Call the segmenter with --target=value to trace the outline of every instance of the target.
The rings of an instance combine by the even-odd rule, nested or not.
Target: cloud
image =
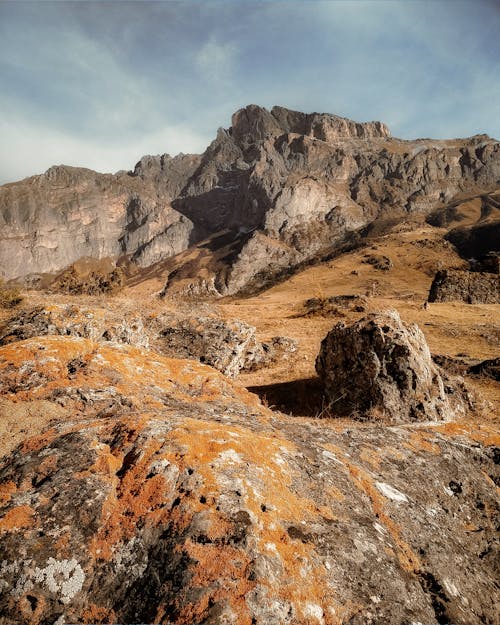
[[[0,135],[5,149],[0,150],[0,185],[46,171],[50,166],[60,164],[89,168],[104,173],[132,169],[137,161],[145,154],[156,154],[199,153],[203,151],[209,140],[207,135],[198,134],[188,127],[181,125],[167,126],[138,138],[122,137],[112,142],[102,141],[99,136],[86,138],[76,137],[72,133],[29,123],[23,119],[0,120]]]
[[[236,60],[237,50],[235,45],[229,42],[219,42],[215,36],[211,36],[198,51],[195,58],[195,62],[198,69],[203,78],[209,81],[224,82],[231,79]]]

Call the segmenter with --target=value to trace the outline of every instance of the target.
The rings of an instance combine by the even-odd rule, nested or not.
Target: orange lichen
[[[22,447],[22,452],[27,453],[38,451],[48,444],[54,438],[56,434],[56,430],[53,428],[51,428],[40,435],[29,438],[23,442]]]
[[[500,446],[500,435],[498,431],[493,425],[485,424],[457,422],[447,422],[442,424],[432,425],[432,431],[436,431],[449,436],[460,436],[468,438],[485,446]]]
[[[331,444],[325,444],[324,448],[334,453],[338,459],[344,464],[349,473],[352,480],[357,487],[368,496],[374,514],[385,527],[390,535],[397,549],[397,556],[401,566],[405,570],[412,572],[420,569],[420,561],[418,557],[411,548],[401,536],[401,528],[385,511],[386,500],[376,487],[373,479],[368,472],[353,463],[341,449]]]
[[[238,623],[245,625],[251,625],[251,616],[244,599],[245,595],[255,586],[255,582],[249,581],[249,570],[251,563],[249,556],[241,549],[227,545],[201,545],[188,540],[183,547],[186,551],[196,562],[192,570],[191,585],[195,587],[209,589],[196,604],[185,607],[181,611],[179,623],[188,623],[198,622],[208,608],[209,602],[226,601],[238,616]]]
[[[11,497],[17,490],[16,484],[11,481],[0,484],[0,503],[5,503],[9,501]]]
[[[332,485],[326,489],[326,493],[330,496],[329,497],[337,501],[341,502],[345,500],[345,496],[339,489]]]
[[[382,459],[380,454],[380,450],[379,450],[372,446],[364,446],[361,451],[360,455],[360,459],[369,464],[376,470],[379,470]]]
[[[28,599],[27,594],[21,597],[18,603],[19,610],[25,622],[30,625],[38,625],[43,619],[43,614],[46,608],[46,600],[41,594],[37,594],[35,607],[33,610],[33,605]]]
[[[464,528],[465,531],[470,532],[475,532],[479,530],[478,526],[472,523],[467,523],[467,522],[463,524]]]
[[[70,532],[66,532],[60,536],[55,544],[57,551],[61,555],[69,555],[68,548],[70,544],[71,534]]]
[[[28,528],[33,527],[35,523],[33,517],[35,512],[29,505],[23,505],[10,509],[0,521],[0,531],[3,531]]]
[[[78,620],[84,623],[113,623],[118,621],[115,613],[112,609],[105,608],[90,602],[82,611]]]
[[[415,430],[410,433],[409,441],[401,443],[404,447],[412,451],[423,451],[437,455],[441,454],[441,449],[436,443],[431,441],[433,434],[425,430]]]

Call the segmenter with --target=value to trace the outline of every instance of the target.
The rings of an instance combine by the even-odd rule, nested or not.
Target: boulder
[[[122,315],[118,318],[112,315],[106,315],[103,310],[86,308],[73,305],[53,305],[44,307],[40,306],[22,312],[9,319],[0,328],[0,345],[22,340],[38,336],[55,335],[72,336],[86,338],[96,341],[111,341],[130,344],[140,347],[148,347],[149,341],[141,316],[135,315],[129,317]]]
[[[282,358],[286,358],[297,350],[297,341],[288,337],[276,336],[262,343],[257,340],[255,327],[236,319],[225,320],[220,318],[207,317],[189,318],[173,321],[170,325],[159,330],[160,339],[156,341],[156,347],[161,353],[170,357],[194,359],[211,366],[229,377],[236,377],[240,371],[254,371],[271,364]]]
[[[431,286],[428,298],[428,302],[450,302],[455,301],[464,302],[470,304],[496,304],[500,303],[500,275],[491,273],[463,271],[450,269],[437,271]]]
[[[334,413],[369,418],[386,418],[394,422],[421,421],[450,419],[458,411],[464,410],[460,400],[451,402],[451,395],[458,396],[458,392],[448,380],[443,380],[443,374],[433,361],[424,336],[418,326],[404,324],[395,310],[386,312],[370,314],[347,328],[344,323],[337,323],[323,340],[316,362],[316,370],[323,383]]]
[[[0,464],[0,623],[39,625],[46,623],[157,623],[165,625],[303,625],[434,623],[493,623],[496,619],[497,574],[495,552],[497,502],[492,428],[440,423],[366,427],[351,423],[345,428],[324,420],[298,420],[263,408],[256,396],[232,384],[225,376],[199,363],[170,359],[123,344],[97,343],[77,337],[47,336],[0,347],[0,387],[4,401],[19,410],[42,404],[58,416],[62,397],[66,413],[41,432],[37,413],[31,413],[30,433]],[[97,419],[94,407],[77,396],[79,389],[89,397],[104,393],[124,398]]]
[[[170,357],[194,359],[211,366],[230,377],[235,377],[242,370],[265,360],[265,353],[261,343],[257,340],[255,328],[239,320],[224,320],[213,317],[194,317],[180,320],[169,327],[164,327],[160,332],[161,340],[158,345],[162,353]]]

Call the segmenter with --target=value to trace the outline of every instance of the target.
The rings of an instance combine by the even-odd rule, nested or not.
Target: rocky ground
[[[448,230],[424,224],[373,236],[368,245],[311,267],[259,294],[213,302],[158,296],[162,275],[129,284],[121,293],[96,296],[27,292],[17,308],[2,311],[0,362],[2,453],[0,497],[0,623],[147,623],[316,624],[497,623],[498,589],[498,388],[493,359],[498,357],[498,312],[495,304],[426,303],[435,271],[466,264],[444,237]],[[342,352],[349,375],[330,384],[329,378]],[[372,394],[354,392],[373,375]],[[323,338],[336,327],[324,345],[321,365],[315,364]],[[352,392],[337,403],[339,389]],[[221,342],[214,353],[214,336]]]

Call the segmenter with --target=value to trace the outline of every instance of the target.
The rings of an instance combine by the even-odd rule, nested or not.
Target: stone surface
[[[130,255],[139,265],[147,265],[180,251],[188,246],[192,224],[171,207],[171,201],[198,164],[199,157],[180,155],[174,158],[165,155],[152,160],[142,159],[131,174],[99,174],[87,169],[62,166],[52,167],[43,174],[0,187],[0,274],[7,279],[35,274],[57,272],[83,257],[103,258]]]
[[[388,419],[396,422],[442,420],[453,418],[464,413],[465,409],[459,388],[448,380],[433,361],[423,334],[415,324],[408,326],[403,323],[395,310],[382,313],[374,313],[347,327],[342,323],[336,324],[324,339],[316,362],[316,370],[323,383],[333,411],[343,415],[373,419]]]
[[[458,423],[339,427],[332,421],[297,420],[264,408],[254,396],[203,364],[165,358],[127,345],[97,344],[82,338],[55,336],[30,339],[0,348],[0,389],[5,400],[20,408],[37,402],[67,414],[44,432],[29,437],[0,462],[0,623],[40,625],[47,623],[129,623],[265,625],[347,625],[420,623],[495,624],[497,617],[498,571],[494,548],[498,508],[492,430]]]
[[[131,313],[119,313],[97,308],[89,308],[68,304],[64,305],[40,306],[19,312],[0,325],[0,346],[34,337],[53,335],[81,337],[98,342],[112,342],[129,344],[137,347],[150,348],[171,358],[194,359],[211,366],[229,377],[236,377],[241,370],[257,370],[281,359],[285,359],[297,350],[297,341],[287,337],[277,336],[261,343],[256,337],[256,328],[236,319],[226,320],[213,316],[183,317],[178,313],[147,316]]]
[[[255,328],[239,320],[224,320],[213,317],[184,318],[172,326],[164,328],[160,331],[161,340],[158,345],[162,353],[170,357],[194,359],[211,366],[230,377],[236,377],[241,370],[258,368],[278,357],[280,352],[293,351],[293,342],[289,339],[289,345],[283,337],[279,337],[267,344],[261,344],[256,337]]]
[[[54,305],[49,307],[40,306],[33,309],[29,309],[15,315],[0,326],[0,345],[6,344],[39,336],[52,335],[72,336],[90,339],[94,341],[113,341],[147,348],[149,344],[149,335],[144,326],[144,322],[140,315],[125,316],[107,315],[102,310],[85,308],[74,305]]]
[[[496,357],[498,358],[489,359],[473,365],[468,368],[468,374],[478,375],[490,378],[500,382],[500,357]]]
[[[430,289],[428,299],[429,302],[449,302],[453,301],[464,302],[470,304],[496,304],[500,303],[500,275],[491,273],[454,270],[449,269],[438,271],[435,276]]]
[[[307,114],[276,107],[269,111],[253,104],[233,114],[231,129],[221,129],[203,155],[144,156],[130,174],[104,175],[82,169],[55,167],[42,175],[0,187],[0,270],[6,278],[60,270],[81,256],[114,257],[126,255],[142,268],[177,255],[194,244],[209,240],[201,263],[181,255],[167,283],[170,290],[181,280],[181,291],[195,295],[223,295],[261,286],[304,262],[344,245],[376,220],[398,219],[411,213],[428,213],[448,204],[455,196],[485,193],[498,186],[500,175],[500,143],[482,134],[468,139],[406,141],[393,138],[381,122],[358,123],[333,115],[315,113]],[[218,255],[222,247],[230,250]]]

